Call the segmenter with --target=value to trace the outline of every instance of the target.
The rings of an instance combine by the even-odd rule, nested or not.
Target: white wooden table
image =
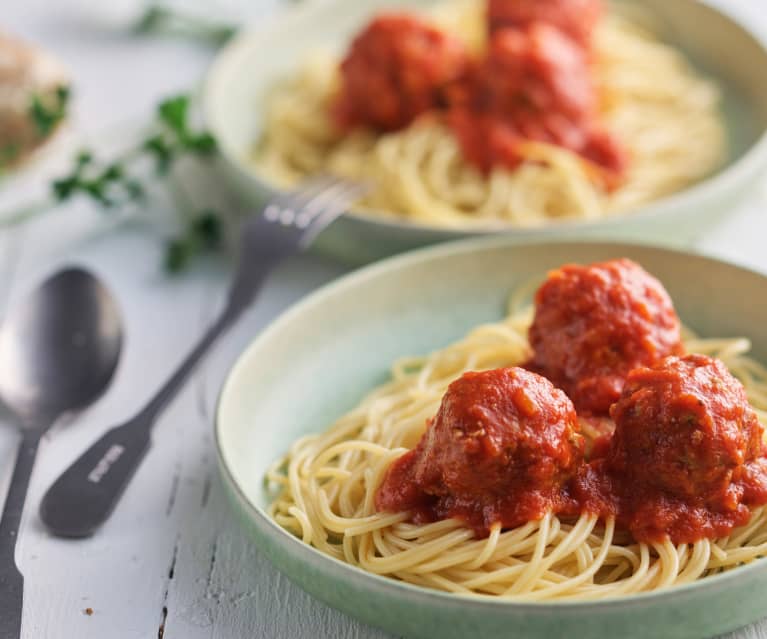
[[[250,543],[231,516],[217,474],[212,439],[212,415],[218,390],[231,363],[263,326],[293,301],[345,272],[341,266],[311,257],[295,258],[271,278],[256,305],[206,362],[159,422],[152,449],[113,517],[91,541],[62,541],[46,534],[35,510],[46,487],[98,434],[131,414],[165,378],[207,324],[225,288],[229,266],[223,262],[208,262],[178,279],[167,278],[160,269],[161,241],[141,225],[112,223],[87,204],[71,204],[24,228],[0,233],[0,313],[60,264],[75,262],[92,266],[119,296],[127,331],[125,354],[112,388],[97,404],[67,425],[55,429],[43,445],[32,484],[17,555],[26,583],[23,637],[30,639],[150,638],[181,639],[260,637],[275,639],[329,637],[368,639],[387,636],[313,600],[282,577]],[[121,19],[120,9],[129,9],[133,0],[122,0],[94,17],[89,8],[101,4],[78,0],[3,0],[0,24],[48,46],[74,70],[77,89],[76,115],[79,129],[92,132],[143,114],[163,95],[195,85],[213,52],[208,48],[177,40],[137,38],[104,29]],[[767,190],[762,189],[738,215],[707,235],[701,249],[767,271],[764,237],[767,232]],[[16,440],[11,420],[0,414],[0,503],[4,497]],[[759,0],[718,0],[767,35],[767,14]],[[767,621],[731,635],[734,639],[767,638]],[[263,0],[249,5],[253,15],[272,11],[279,0]]]

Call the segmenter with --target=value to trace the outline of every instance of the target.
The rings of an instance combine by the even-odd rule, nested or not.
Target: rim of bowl
[[[214,425],[214,441],[220,471],[249,514],[249,519],[265,535],[279,538],[304,560],[321,566],[324,573],[341,570],[341,574],[329,577],[333,579],[343,576],[385,589],[393,596],[411,595],[443,603],[495,608],[512,607],[537,613],[550,608],[581,609],[600,609],[619,604],[627,606],[640,605],[670,596],[692,594],[706,590],[715,590],[740,579],[749,573],[767,571],[767,557],[758,559],[749,564],[684,584],[651,591],[584,601],[519,601],[494,599],[489,596],[452,593],[429,589],[395,579],[374,574],[325,554],[300,540],[273,521],[263,509],[250,500],[224,455],[222,411],[231,387],[251,359],[251,352],[257,350],[285,325],[304,314],[330,294],[341,292],[392,271],[405,269],[437,258],[495,249],[536,248],[594,245],[604,247],[649,249],[681,257],[696,257],[720,265],[729,266],[767,280],[767,274],[729,260],[722,259],[705,251],[694,251],[658,246],[643,241],[616,241],[587,239],[521,242],[507,235],[492,237],[475,237],[429,246],[391,257],[353,271],[320,287],[282,312],[254,337],[229,369],[217,398]]]
[[[767,167],[767,125],[740,157],[727,163],[712,174],[681,190],[631,209],[596,219],[571,219],[557,220],[538,226],[527,227],[498,223],[452,227],[421,223],[407,218],[398,218],[384,211],[372,212],[353,210],[346,211],[343,216],[359,222],[400,230],[443,234],[448,237],[483,236],[505,233],[522,236],[529,232],[542,233],[565,233],[572,230],[584,230],[620,224],[625,218],[635,222],[668,215],[682,206],[689,209],[697,208],[719,192],[730,190]],[[257,27],[246,27],[221,49],[212,62],[203,81],[201,105],[205,122],[216,136],[218,120],[214,104],[227,70],[247,50],[252,46],[251,41],[260,37],[278,24],[295,21],[339,0],[309,0],[304,3],[290,7],[273,15]],[[726,10],[711,4],[711,0],[690,0],[690,5],[702,11],[707,11],[738,30],[743,38],[748,40],[767,58],[767,44],[736,17]],[[272,194],[281,190],[271,182],[226,145],[219,145],[219,152],[230,166],[265,193]],[[262,112],[255,112],[254,117],[262,117]]]

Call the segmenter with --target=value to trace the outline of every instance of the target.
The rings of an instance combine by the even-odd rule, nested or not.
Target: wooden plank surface
[[[362,625],[308,597],[278,573],[247,539],[231,517],[217,476],[211,438],[211,414],[222,379],[234,359],[265,324],[290,303],[343,272],[340,267],[308,256],[291,261],[270,279],[261,299],[214,353],[160,421],[152,450],[114,516],[94,539],[81,542],[58,540],[46,535],[33,509],[48,484],[96,435],[133,413],[138,405],[156,388],[209,322],[224,289],[228,267],[221,263],[206,264],[179,279],[165,277],[158,268],[161,244],[144,229],[125,226],[115,229],[86,210],[73,210],[67,216],[43,222],[2,238],[0,300],[15,300],[58,265],[75,261],[92,266],[120,296],[127,336],[125,355],[111,391],[90,410],[55,430],[42,449],[30,496],[31,506],[25,518],[18,557],[28,582],[24,637],[155,637],[162,626],[165,639],[264,637],[309,639],[315,637],[384,638],[386,634]],[[755,265],[766,262],[757,249],[741,251],[728,242],[711,242],[710,249]],[[731,635],[733,639],[767,639],[767,625],[761,624]],[[742,229],[759,223],[761,211],[754,208],[730,224]],[[0,453],[8,459],[14,441],[11,429],[0,428]],[[729,225],[719,235],[726,238]]]

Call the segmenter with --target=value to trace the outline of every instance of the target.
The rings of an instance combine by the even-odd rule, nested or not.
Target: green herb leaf
[[[202,211],[192,223],[193,232],[199,239],[204,248],[209,249],[214,249],[219,247],[223,238],[223,231],[221,217],[219,213],[214,210],[208,209]]]
[[[187,119],[187,115],[190,101],[189,96],[184,95],[180,95],[164,100],[158,107],[158,113],[160,120],[164,123],[181,138],[186,135]]]
[[[217,147],[214,137],[208,131],[192,131],[188,120],[190,104],[190,96],[182,95],[163,101],[158,108],[159,120],[166,125],[168,136],[172,138],[172,142],[164,140],[166,146],[170,146],[174,143],[178,148],[203,157],[211,155]]]
[[[52,185],[52,190],[54,197],[57,201],[65,201],[74,193],[77,183],[77,177],[68,176],[68,177],[58,179],[53,181]]]
[[[217,145],[213,136],[210,133],[205,132],[192,136],[190,136],[186,141],[186,147],[191,150],[195,151],[201,155],[210,155],[216,151]]]
[[[62,85],[55,88],[53,94],[43,95],[35,93],[31,97],[29,109],[29,116],[35,125],[39,135],[44,138],[48,136],[55,128],[66,116],[68,103],[70,95],[70,91],[69,87]]]
[[[93,157],[92,153],[86,150],[81,150],[75,157],[75,165],[78,170],[93,162]]]
[[[220,213],[209,209],[199,212],[191,222],[182,235],[169,241],[166,246],[165,261],[165,268],[172,273],[177,273],[183,270],[193,258],[204,253],[210,252],[220,247],[223,237],[223,232]]]
[[[158,34],[184,36],[206,41],[216,46],[220,46],[234,35],[235,29],[232,25],[216,22],[188,13],[183,13],[167,6],[149,6],[136,23],[134,28],[138,33],[147,34]]]
[[[134,201],[142,198],[145,196],[145,192],[144,188],[141,183],[134,179],[127,179],[124,183],[125,188],[129,198]]]
[[[155,164],[155,170],[158,175],[163,175],[167,174],[174,158],[174,150],[171,145],[166,141],[162,135],[155,135],[145,140],[143,144],[143,150],[147,152],[154,160]]]
[[[179,273],[185,268],[190,260],[192,251],[187,242],[182,237],[168,242],[166,246],[164,265],[165,269],[171,273]]]

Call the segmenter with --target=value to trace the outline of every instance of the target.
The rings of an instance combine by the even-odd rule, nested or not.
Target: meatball
[[[568,394],[579,411],[586,415],[607,415],[611,405],[619,399],[627,374],[636,367],[652,365],[669,355],[679,355],[684,352],[680,339],[680,323],[668,294],[660,283],[637,264],[626,258],[586,266],[567,265],[550,273],[546,281],[538,290],[535,297],[535,316],[529,331],[529,340],[534,353],[526,367],[543,375]]]
[[[582,466],[571,484],[571,493],[584,509],[602,516],[614,515],[618,525],[631,533],[636,540],[651,543],[670,539],[673,544],[692,543],[701,539],[716,539],[729,535],[734,528],[749,523],[752,508],[767,503],[767,460],[762,442],[763,429],[747,400],[745,390],[720,361],[703,355],[689,355],[684,357],[670,356],[653,366],[638,368],[629,373],[620,399],[611,409],[616,429],[603,455]]]
[[[469,65],[468,53],[460,40],[408,15],[390,14],[375,18],[364,31],[356,37],[341,65],[341,88],[332,107],[336,122],[344,131],[360,125],[383,131],[394,131],[406,126],[422,113],[444,105],[450,85],[462,77]]]
[[[601,0],[488,0],[488,19],[491,32],[510,27],[524,27],[536,22],[543,22],[558,28],[583,47],[588,48],[595,28],[602,15],[603,9]]]
[[[484,94],[483,99],[492,102],[494,109],[505,112],[528,111],[539,113],[554,111],[576,121],[591,114],[595,105],[595,95],[586,58],[582,50],[570,39],[555,28],[543,23],[535,23],[524,29],[505,29],[493,36],[481,70],[480,89]]]
[[[762,428],[754,411],[748,403],[744,387],[729,372],[721,361],[702,355],[689,355],[683,358],[669,357],[651,368],[639,368],[629,373],[620,399],[610,410],[616,428],[606,460],[607,471],[628,478],[636,486],[648,487],[679,498],[698,501],[720,510],[732,510],[738,506],[740,491],[735,482],[742,479],[744,464],[755,459],[762,451]]]
[[[583,443],[573,405],[567,397],[547,380],[522,368],[505,368],[481,372],[467,373],[449,386],[438,412],[415,449],[394,462],[388,471],[377,493],[376,504],[378,509],[391,511],[412,510],[417,521],[459,517],[481,534],[487,534],[494,523],[510,527],[541,518],[548,510],[556,510],[561,504],[561,487],[575,472],[582,459]]]
[[[523,29],[504,29],[493,35],[486,55],[466,77],[464,89],[452,89],[448,121],[468,161],[487,174],[497,164],[513,169],[525,158],[521,148],[525,141],[533,140],[567,148],[606,170],[617,178],[626,169],[626,157],[618,142],[597,124],[596,95],[585,53],[573,41],[555,28],[543,23],[535,23]]]

